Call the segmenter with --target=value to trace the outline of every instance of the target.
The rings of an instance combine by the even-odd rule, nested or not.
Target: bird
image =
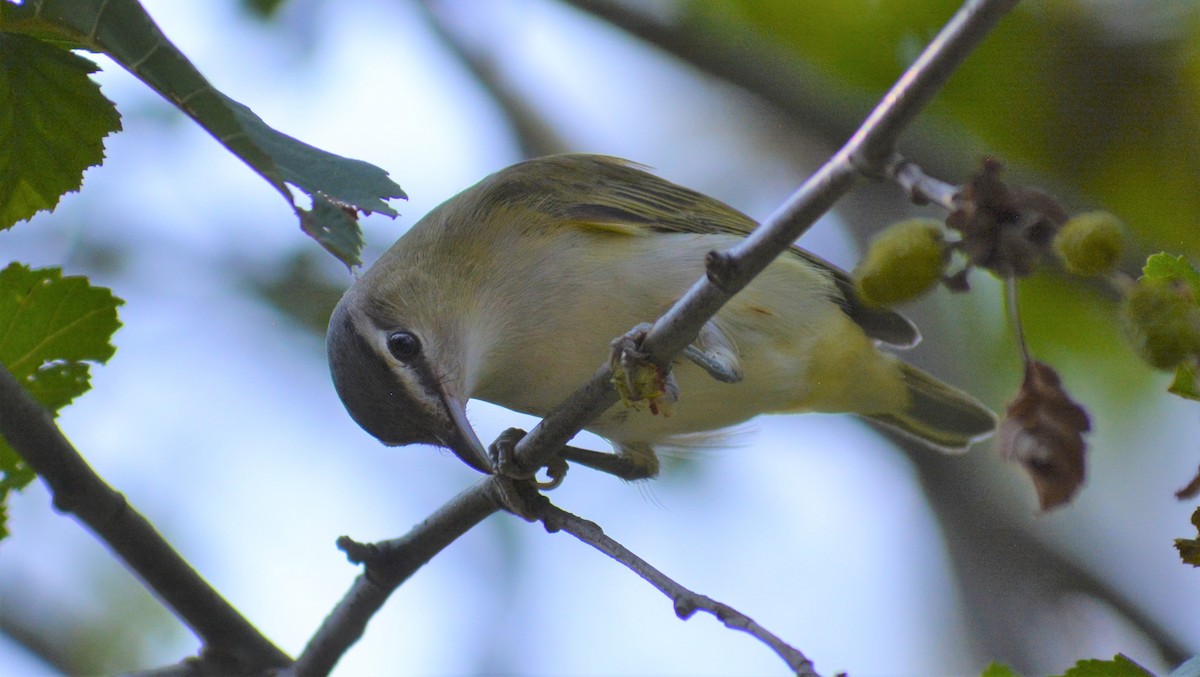
[[[429,444],[446,447],[471,467],[486,473],[495,472],[495,451],[484,447],[467,421],[465,403],[474,398],[541,418],[585,382],[613,353],[613,340],[654,321],[705,273],[705,254],[730,248],[758,225],[751,217],[713,198],[663,179],[632,161],[592,154],[561,154],[527,160],[498,171],[442,203],[420,219],[351,284],[331,314],[326,338],[333,386],[354,421],[385,445]],[[848,274],[808,251],[793,245],[721,308],[670,367],[669,408],[640,407],[619,401],[584,428],[612,443],[612,453],[566,447],[561,456],[632,481],[652,477],[659,472],[659,449],[677,446],[696,434],[727,429],[763,413],[848,412],[892,429],[933,449],[956,453],[993,433],[997,417],[974,397],[897,358],[881,347],[909,348],[921,339],[915,325],[893,310],[869,306],[860,299]]]

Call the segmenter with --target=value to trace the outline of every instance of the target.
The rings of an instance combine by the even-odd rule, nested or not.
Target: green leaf
[[[106,53],[207,130],[230,151],[243,160],[286,199],[302,222],[305,232],[326,234],[318,242],[350,267],[360,263],[361,239],[356,212],[396,214],[386,201],[407,196],[383,169],[362,161],[349,159],[313,147],[268,126],[252,110],[217,91],[166,37],[137,0],[30,0],[20,5],[0,1],[0,29],[53,39],[57,42]],[[296,205],[288,184],[308,194],[317,204],[319,195],[346,207],[345,215],[329,219],[316,216],[317,225],[304,223],[309,212]]]
[[[1078,661],[1075,666],[1067,670],[1062,677],[1155,677],[1152,673],[1122,654],[1118,654],[1111,660],[1086,659]]]
[[[1200,374],[1198,374],[1196,364],[1191,362],[1182,362],[1176,368],[1175,375],[1173,381],[1169,387],[1168,391],[1181,397],[1194,400],[1200,401]]]
[[[87,76],[98,68],[89,60],[35,39],[20,35],[0,33],[0,230],[43,210],[53,209],[63,194],[80,189],[83,171],[104,161],[103,137],[120,129],[120,117],[112,103],[100,93],[99,87]]]
[[[89,362],[104,363],[116,351],[109,340],[120,324],[115,311],[123,302],[105,288],[91,286],[86,278],[77,276],[63,277],[57,268],[33,269],[15,262],[0,272],[0,361],[40,404],[53,414],[89,388]],[[4,440],[0,438],[0,511],[10,490],[22,488],[34,479],[34,473]],[[4,525],[0,519],[0,534]]]
[[[284,4],[285,0],[241,0],[241,4],[245,7],[252,13],[261,18],[271,18],[279,9]]]
[[[981,677],[1021,677],[1015,672],[1011,668],[1004,664],[993,662],[987,666],[981,674]]]
[[[1160,251],[1160,253],[1149,256],[1143,270],[1143,279],[1172,281],[1177,280],[1187,283],[1191,288],[1194,296],[1200,298],[1200,272],[1197,272],[1183,255],[1174,256]]]

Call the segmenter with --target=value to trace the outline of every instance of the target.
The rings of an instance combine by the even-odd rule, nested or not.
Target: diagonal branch
[[[444,505],[402,537],[391,541],[367,545],[357,543],[344,536],[337,543],[352,562],[364,564],[366,569],[354,582],[346,595],[327,617],[291,667],[280,672],[278,677],[299,677],[328,674],[340,658],[363,634],[367,623],[382,606],[393,591],[449,544],[505,505],[503,490],[507,479],[490,477],[476,483]]]
[[[800,652],[741,612],[706,596],[692,592],[658,570],[607,535],[599,525],[565,511],[547,501],[540,501],[537,510],[538,517],[548,531],[565,531],[626,566],[673,601],[676,614],[681,620],[687,620],[698,610],[706,611],[714,616],[729,628],[746,632],[771,648],[783,659],[798,677],[819,677],[811,661]]]
[[[38,404],[4,366],[0,364],[0,433],[46,483],[53,494],[55,507],[75,516],[93,531],[204,642],[206,660],[225,665],[228,670],[259,671],[289,664],[291,659],[264,637],[187,563],[139,512],[92,470],[64,436],[47,411]]]
[[[640,348],[653,363],[663,368],[696,337],[701,327],[719,311],[722,306],[795,241],[856,184],[859,175],[882,177],[901,134],[940,90],[951,75],[1018,0],[968,0],[890,90],[850,140],[751,234],[726,252],[712,252],[707,260],[708,275],[694,283],[684,296],[650,328]],[[606,364],[515,446],[515,457],[521,467],[543,467],[569,440],[598,415],[618,401],[610,382],[612,373]]]

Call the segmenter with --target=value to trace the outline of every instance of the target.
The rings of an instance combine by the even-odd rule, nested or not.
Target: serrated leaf
[[[98,68],[89,60],[30,37],[0,32],[0,229],[4,229],[41,211],[53,209],[63,194],[80,189],[83,171],[104,161],[103,138],[121,129],[120,117],[111,101],[101,94],[99,88],[88,76]]]
[[[1015,672],[1011,668],[1004,664],[993,662],[987,666],[981,674],[981,677],[1021,677]]]
[[[353,209],[339,204],[318,194],[314,196],[312,210],[301,210],[301,226],[303,231],[318,241],[327,250],[348,266],[352,267],[360,263],[359,254],[363,245],[361,231],[355,227],[351,227],[355,218]]]
[[[1152,673],[1122,654],[1118,654],[1111,660],[1087,659],[1078,661],[1074,666],[1066,671],[1062,677],[1155,677]]]
[[[109,339],[119,326],[116,310],[123,302],[107,289],[90,285],[86,278],[75,276],[63,277],[58,268],[34,269],[14,262],[0,272],[0,361],[40,404],[53,414],[89,388],[89,362],[105,362],[115,351]],[[22,488],[32,481],[34,473],[4,440],[0,438],[0,508],[10,490]]]
[[[1159,253],[1149,256],[1143,269],[1143,278],[1150,280],[1180,280],[1187,283],[1191,288],[1194,296],[1200,298],[1200,275],[1184,255],[1172,255],[1165,253]]]
[[[1200,376],[1194,363],[1186,362],[1177,365],[1173,381],[1167,390],[1170,392],[1184,398],[1200,401]]]
[[[358,265],[362,240],[356,212],[396,214],[386,201],[407,196],[382,168],[323,151],[271,128],[247,107],[231,99],[213,87],[161,31],[137,0],[30,0],[20,6],[0,1],[0,15],[4,30],[51,38],[61,43],[104,52],[189,116],[272,185],[292,206],[306,232],[326,232],[327,238],[317,240],[347,265]],[[299,188],[315,200],[322,195],[350,209],[346,216],[327,220],[310,229],[304,222],[307,211],[297,206],[288,185]]]

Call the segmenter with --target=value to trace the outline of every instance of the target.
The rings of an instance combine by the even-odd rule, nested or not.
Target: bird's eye
[[[413,334],[407,331],[397,331],[390,333],[387,339],[387,346],[389,351],[394,358],[401,362],[407,362],[418,356],[421,350],[420,340]]]

